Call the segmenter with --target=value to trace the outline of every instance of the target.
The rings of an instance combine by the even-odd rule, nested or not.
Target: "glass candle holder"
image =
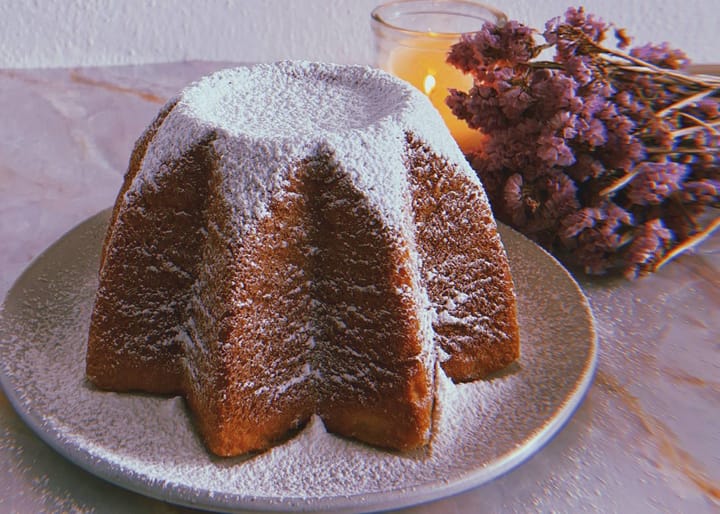
[[[473,86],[472,78],[446,63],[449,48],[459,40],[462,34],[480,30],[485,22],[501,25],[507,22],[505,14],[489,6],[469,0],[397,0],[379,6],[371,12],[371,24],[374,34],[376,53],[376,66],[412,84],[429,97],[432,103],[438,110],[461,149],[467,153],[477,148],[483,142],[481,133],[468,127],[466,123],[454,116],[445,102],[450,88],[466,91]]]

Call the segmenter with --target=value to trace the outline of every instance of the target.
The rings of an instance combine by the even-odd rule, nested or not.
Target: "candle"
[[[427,95],[431,102],[439,112],[459,146],[466,153],[477,148],[483,138],[480,132],[467,126],[466,122],[457,118],[446,104],[446,99],[450,88],[466,91],[472,87],[473,83],[472,77],[463,73],[446,63],[446,56],[449,48],[447,41],[441,40],[428,40],[429,45],[421,48],[415,47],[399,46],[392,51],[387,62],[383,68],[394,75],[405,80]]]
[[[394,75],[405,80],[427,95],[442,117],[463,152],[468,153],[476,149],[481,145],[483,137],[479,131],[469,128],[465,121],[457,119],[445,102],[451,88],[466,91],[473,86],[472,78],[446,63],[446,58],[450,48],[464,33],[479,30],[486,21],[498,24],[506,23],[507,19],[504,14],[483,4],[468,0],[397,0],[377,7],[372,13],[372,27],[375,35],[376,51],[376,65]]]

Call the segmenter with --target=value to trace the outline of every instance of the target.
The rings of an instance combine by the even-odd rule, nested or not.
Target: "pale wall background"
[[[304,59],[345,63],[371,63],[373,55],[369,13],[379,0],[18,0],[0,0],[0,68],[58,67],[179,61],[196,59],[244,62],[270,61],[281,59]],[[638,44],[666,41],[685,50],[696,63],[720,63],[720,0],[587,0],[580,2],[565,0],[499,0],[491,3],[516,19],[541,29],[547,19],[562,14],[569,5],[584,5],[587,10],[628,29]]]

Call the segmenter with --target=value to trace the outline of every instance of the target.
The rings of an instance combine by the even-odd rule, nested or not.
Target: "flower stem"
[[[694,103],[718,91],[717,86],[716,88],[704,90],[689,96],[662,109],[655,114],[659,117],[663,117],[668,113],[672,111]]]
[[[615,181],[606,187],[602,189],[599,193],[600,196],[607,196],[622,188],[635,178],[639,173],[638,171],[633,171]]]
[[[653,147],[646,148],[646,153],[649,155],[661,155],[684,154],[708,154],[717,153],[720,149],[716,148],[682,148],[668,149]]]
[[[693,121],[698,125],[688,127],[671,132],[673,139],[679,136],[684,136],[696,132],[696,131],[705,129],[716,135],[720,135],[720,131],[714,128],[720,126],[720,120],[715,120],[709,123],[688,113],[680,112],[679,115]]]
[[[662,266],[682,253],[692,248],[705,240],[716,230],[720,227],[720,217],[713,220],[705,229],[695,234],[684,241],[665,254],[653,267],[653,271],[659,270]]]
[[[660,67],[626,53],[619,50],[605,47],[595,42],[594,45],[598,50],[630,62],[640,67],[639,70],[628,67],[627,69],[634,71],[658,74],[674,78],[680,81],[708,88],[716,88],[720,86],[720,79],[716,80],[712,77],[703,76],[704,81],[696,76],[689,75],[669,69]],[[600,54],[603,59],[617,65],[617,63],[605,56]],[[617,66],[622,68],[622,64]]]

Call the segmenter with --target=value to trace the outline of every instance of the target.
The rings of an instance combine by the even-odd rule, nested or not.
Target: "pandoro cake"
[[[317,414],[330,432],[386,448],[408,450],[426,445],[431,437],[437,373],[444,373],[455,381],[474,381],[506,366],[519,356],[519,335],[513,286],[507,260],[484,190],[429,100],[411,86],[374,68],[302,62],[281,62],[220,71],[189,86],[166,104],[135,145],[102,248],[98,288],[89,331],[86,367],[88,379],[100,389],[183,395],[207,448],[222,457],[263,450],[287,438]]]

